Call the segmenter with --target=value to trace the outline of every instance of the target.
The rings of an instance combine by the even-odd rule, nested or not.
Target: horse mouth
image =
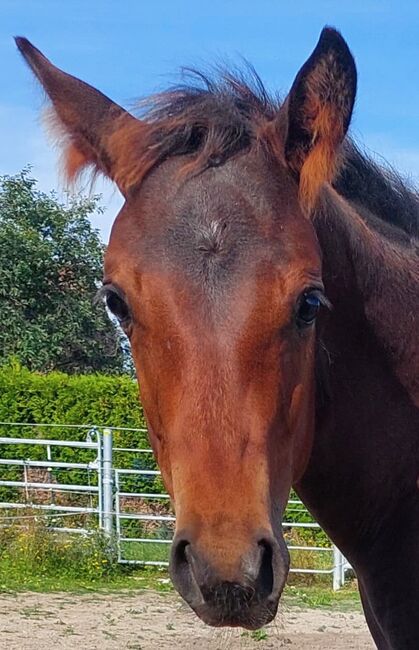
[[[213,627],[240,627],[252,631],[259,629],[272,621],[275,617],[278,609],[279,597],[269,602],[259,602],[254,604],[250,604],[236,608],[231,611],[229,607],[210,607],[205,604],[197,607],[192,607],[195,612],[202,621],[206,624]]]

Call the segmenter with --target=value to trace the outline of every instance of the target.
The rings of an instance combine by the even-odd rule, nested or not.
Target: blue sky
[[[359,76],[358,96],[351,133],[372,151],[380,154],[406,174],[419,182],[419,5],[416,1],[356,0],[349,2],[305,0],[212,0],[205,2],[198,0],[45,0],[0,0],[0,53],[1,61],[0,108],[0,173],[14,173],[30,162],[43,190],[59,189],[57,158],[41,127],[38,114],[43,105],[43,96],[17,52],[12,39],[13,34],[26,36],[60,67],[97,87],[123,105],[129,107],[137,98],[161,89],[175,79],[174,75],[181,65],[198,65],[223,59],[236,61],[241,54],[252,62],[269,89],[286,93],[296,73],[313,48],[324,25],[331,24],[341,30],[356,58]],[[100,182],[95,189],[102,192],[106,213],[93,219],[106,242],[112,221],[123,201],[109,183]]]

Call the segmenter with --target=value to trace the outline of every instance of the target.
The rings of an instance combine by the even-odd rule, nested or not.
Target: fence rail
[[[0,432],[16,431],[15,427],[30,427],[38,433],[57,427],[85,440],[62,440],[32,437],[22,438],[3,435],[0,439],[0,525],[31,517],[46,517],[50,529],[58,532],[87,534],[96,527],[103,529],[106,533],[115,536],[119,563],[124,564],[138,564],[150,566],[167,566],[170,546],[174,530],[175,517],[171,511],[169,496],[153,483],[160,478],[160,472],[155,467],[151,449],[134,449],[130,447],[113,446],[113,430],[107,427],[66,425],[42,425],[0,422]],[[311,557],[330,557],[327,567],[313,561],[313,566],[292,566],[291,573],[327,575],[332,577],[334,589],[339,589],[344,583],[346,570],[349,566],[340,551],[334,545],[324,546],[289,542],[288,547],[292,557],[294,552],[310,552]],[[283,522],[284,531],[311,529],[319,530],[320,526],[315,521],[307,521],[308,513],[299,499],[290,498],[286,514],[294,520]],[[56,454],[66,449],[85,455],[90,453],[92,457],[75,460],[56,460]],[[7,457],[18,445],[22,456],[22,446],[27,452],[24,458]],[[5,489],[15,490],[14,498],[3,499]],[[21,471],[22,476],[7,477],[7,470]],[[60,471],[68,474],[66,482],[55,478]],[[116,458],[124,455],[126,467],[119,467]],[[37,513],[20,515],[18,510],[31,509]],[[118,431],[145,431],[141,429],[118,428]],[[43,449],[46,459],[34,458]],[[79,519],[84,515],[89,516],[88,521]],[[68,524],[58,526],[57,519]],[[76,502],[82,498],[87,499],[87,503]],[[41,476],[33,476],[36,471],[41,472]],[[294,521],[301,512],[301,520]],[[13,513],[3,516],[2,511]],[[75,483],[74,472],[79,477]]]

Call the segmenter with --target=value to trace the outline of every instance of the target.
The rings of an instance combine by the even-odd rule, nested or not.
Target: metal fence
[[[9,488],[3,489],[0,504],[0,509],[10,514],[2,517],[2,526],[7,521],[18,521],[30,515],[12,514],[16,510],[34,510],[49,516],[50,528],[64,532],[87,533],[88,529],[80,525],[81,518],[76,515],[88,515],[93,526],[95,518],[97,527],[104,528],[105,518],[103,510],[104,500],[103,496],[104,472],[102,434],[96,427],[69,427],[68,430],[76,431],[83,430],[83,441],[33,437],[24,438],[8,436],[0,437],[0,474],[0,488]],[[80,462],[55,460],[58,449],[84,450],[90,458]],[[17,423],[0,423],[0,433],[12,433],[15,428],[34,430],[37,434],[40,426]],[[56,475],[62,472],[84,474],[84,480],[80,482],[57,480]],[[5,449],[17,449],[21,452],[12,457],[5,453]],[[54,431],[55,425],[42,425],[42,430]],[[71,526],[59,525],[65,518],[71,521]],[[61,497],[65,494],[67,499]]]
[[[169,499],[162,486],[160,476],[150,449],[134,449],[113,445],[113,429],[93,426],[37,425],[0,422],[0,456],[0,525],[4,526],[29,517],[43,519],[53,531],[86,534],[98,528],[115,537],[119,563],[126,564],[167,566],[175,522]],[[319,545],[307,544],[293,539],[297,530],[321,529],[312,519],[300,500],[294,496],[289,500],[283,523],[284,533],[291,556],[291,573],[330,575],[335,590],[344,585],[346,569],[350,568],[341,552],[330,543]],[[61,435],[67,431],[75,440],[44,437],[47,433],[53,435],[54,429],[59,429]],[[32,433],[32,437],[12,437],[14,429],[21,433],[27,430]],[[142,429],[125,429],[145,433]]]

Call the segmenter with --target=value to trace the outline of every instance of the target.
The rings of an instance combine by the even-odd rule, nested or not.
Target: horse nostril
[[[257,590],[262,597],[267,597],[272,593],[274,585],[273,554],[273,548],[271,543],[267,539],[263,539],[258,542],[258,544],[261,549],[261,556],[259,570],[256,580],[256,586]]]
[[[186,549],[189,544],[188,540],[180,539],[175,542],[173,550],[173,558],[176,564],[188,563],[186,553]]]
[[[178,539],[173,544],[171,555],[170,570],[171,570],[172,578],[175,584],[181,584],[185,585],[190,583],[190,568],[188,558],[188,548],[190,544],[188,540],[184,539]]]

